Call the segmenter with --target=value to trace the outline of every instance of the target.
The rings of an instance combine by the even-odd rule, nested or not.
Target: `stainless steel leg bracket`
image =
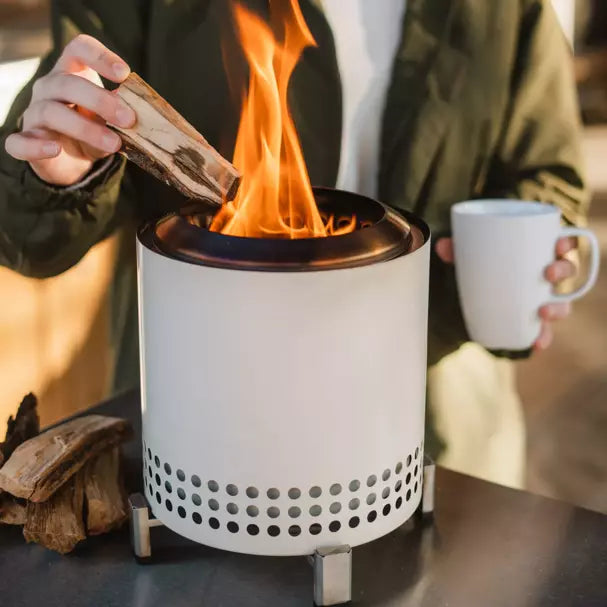
[[[130,533],[132,549],[136,557],[143,559],[151,557],[151,551],[150,528],[155,527],[164,525],[160,520],[151,518],[148,504],[144,496],[140,493],[130,494],[128,501],[129,505]]]
[[[350,602],[352,595],[352,550],[350,546],[344,545],[331,548],[318,549],[309,559],[313,567],[314,577],[314,603],[319,607],[339,605]]]
[[[420,511],[423,518],[431,518],[434,512],[435,492],[435,471],[436,467],[434,461],[429,456],[425,455],[424,458],[423,479],[422,488],[422,497]]]

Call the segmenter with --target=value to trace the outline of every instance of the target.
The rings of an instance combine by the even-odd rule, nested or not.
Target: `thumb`
[[[453,242],[452,238],[441,238],[436,242],[435,249],[436,253],[441,260],[446,263],[452,264],[454,261],[454,255]]]

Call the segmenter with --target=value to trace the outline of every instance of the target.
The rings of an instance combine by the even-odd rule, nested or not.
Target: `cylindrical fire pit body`
[[[272,272],[206,266],[174,258],[151,246],[145,229],[140,232],[138,244],[141,362],[145,491],[155,516],[175,532],[209,546],[245,553],[272,555],[306,555],[321,547],[345,544],[355,546],[385,535],[408,519],[419,504],[421,493],[424,425],[429,259],[429,234],[423,222],[406,217],[422,237],[418,247],[389,260],[346,269]]]

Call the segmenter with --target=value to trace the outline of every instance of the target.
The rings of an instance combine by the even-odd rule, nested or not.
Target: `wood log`
[[[70,552],[76,545],[80,541],[86,538],[83,516],[84,493],[83,472],[76,474],[67,482],[49,499],[42,503],[27,502],[26,519],[23,531],[23,535],[28,542],[36,542],[48,548],[63,554]]]
[[[123,141],[122,153],[130,160],[159,179],[173,186],[189,198],[210,200],[218,204],[234,198],[240,181],[240,173],[212,147],[196,129],[190,124],[151,87],[135,73],[131,73],[127,79],[116,89],[118,96],[135,111],[137,118],[135,126],[129,129],[108,125],[119,133]]]
[[[8,419],[5,439],[3,443],[0,443],[0,466],[3,461],[7,461],[18,446],[25,441],[39,434],[40,430],[40,424],[37,412],[37,400],[34,394],[30,393],[24,397],[14,418],[12,416]]]
[[[14,417],[10,416],[7,423],[7,429],[4,442],[0,444],[0,466],[7,460],[21,443],[39,434],[40,424],[37,412],[37,400],[34,394],[30,393],[23,398]],[[25,504],[11,495],[0,490],[0,524],[22,525],[25,521]]]
[[[96,457],[99,453],[124,441],[132,435],[132,428],[127,420],[96,415],[91,415],[74,419],[49,430],[27,441],[19,446],[0,470],[0,489],[8,492],[17,497],[25,498],[33,502],[42,502],[46,500],[92,458]]]
[[[24,500],[20,500],[5,492],[0,495],[0,523],[12,525],[23,525],[26,520],[26,503]]]
[[[126,500],[126,493],[123,485],[120,467],[120,449],[116,447],[90,461],[84,469],[84,488],[87,508],[86,521],[87,534],[92,535],[103,534],[119,527],[126,521],[128,514]]]

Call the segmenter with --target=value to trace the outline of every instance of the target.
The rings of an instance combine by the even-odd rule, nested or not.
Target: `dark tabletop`
[[[607,517],[553,500],[505,488],[441,469],[437,471],[436,511],[434,525],[408,524],[386,537],[353,550],[354,605],[409,607],[533,607],[538,606],[607,607]],[[153,563],[140,565],[132,557],[127,530],[86,540],[71,554],[64,557],[24,541],[19,527],[1,527],[0,532],[0,605],[4,607],[31,606],[158,607],[202,606],[225,607],[312,606],[312,571],[305,558],[254,557],[223,552],[192,543],[163,528],[152,529]],[[129,490],[141,490],[139,394],[129,393],[95,408],[93,412],[128,417],[134,424],[137,438],[125,446]]]

